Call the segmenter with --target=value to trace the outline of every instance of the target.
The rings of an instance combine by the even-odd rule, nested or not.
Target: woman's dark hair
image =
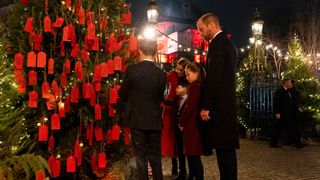
[[[192,62],[188,64],[185,69],[187,69],[191,71],[192,72],[197,73],[199,74],[198,79],[201,82],[203,82],[205,78],[206,74],[205,70],[201,64],[197,62]]]

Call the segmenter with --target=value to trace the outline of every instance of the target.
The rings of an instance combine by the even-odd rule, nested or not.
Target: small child
[[[177,155],[179,163],[179,171],[178,176],[174,179],[177,180],[184,180],[186,177],[186,160],[185,156],[183,152],[183,134],[180,130],[178,126],[178,123],[185,105],[186,100],[188,95],[187,93],[188,87],[188,82],[185,80],[181,80],[178,84],[175,91],[176,91],[176,95],[179,97],[177,103],[177,119],[174,123],[173,128],[174,126],[175,135],[176,139],[175,140],[175,146],[176,152],[175,154]]]
[[[187,157],[189,168],[189,179],[203,180],[204,178],[203,171],[203,167],[200,156],[203,154],[202,137],[201,131],[199,126],[200,118],[200,106],[201,92],[202,86],[201,84],[205,76],[205,72],[203,68],[200,64],[196,62],[191,62],[193,63],[188,64],[185,69],[187,81],[190,83],[188,90],[188,97],[185,104],[181,117],[179,121],[179,127],[183,134],[183,145],[184,153]]]

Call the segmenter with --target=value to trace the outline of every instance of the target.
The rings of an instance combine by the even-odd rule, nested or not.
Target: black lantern
[[[159,15],[158,12],[158,8],[157,3],[153,0],[151,0],[148,4],[147,15],[149,24],[150,23],[157,23],[158,15]]]

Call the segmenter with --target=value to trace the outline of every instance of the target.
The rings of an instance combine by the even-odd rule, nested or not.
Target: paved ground
[[[238,179],[241,180],[320,180],[320,143],[310,142],[308,146],[299,150],[293,147],[285,146],[281,148],[270,148],[268,141],[241,139],[241,147],[238,152]],[[215,153],[214,156],[202,157],[204,168],[205,178],[206,180],[219,179],[219,174],[216,162]],[[163,158],[163,165],[165,180],[171,179],[171,160],[168,158]]]

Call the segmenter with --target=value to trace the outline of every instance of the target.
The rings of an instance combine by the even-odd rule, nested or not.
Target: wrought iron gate
[[[278,86],[276,85],[265,84],[263,85],[252,85],[250,88],[250,121],[251,133],[252,137],[259,138],[269,138],[271,134],[273,117],[273,96],[274,92]]]

